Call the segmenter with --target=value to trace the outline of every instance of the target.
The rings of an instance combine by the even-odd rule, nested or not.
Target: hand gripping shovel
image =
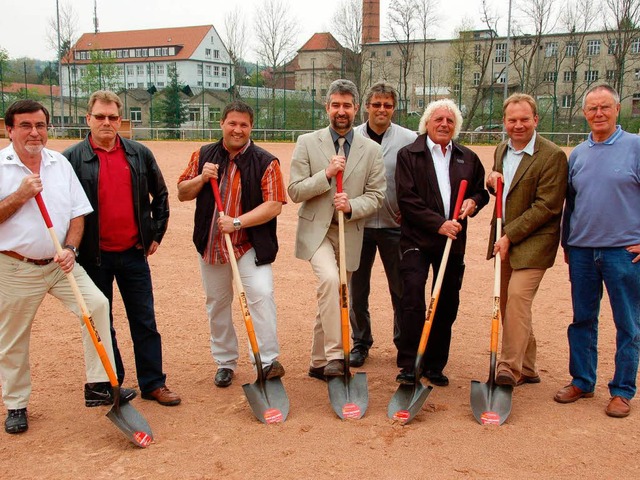
[[[350,370],[350,363],[349,314],[347,280],[344,222],[344,215],[343,211],[338,211],[339,239],[339,271],[340,285],[341,329],[344,357],[344,376],[330,377],[328,381],[328,389],[330,401],[335,412],[341,419],[360,419],[364,414],[368,405],[368,393],[366,372],[359,372],[352,376]],[[336,177],[337,185],[337,192],[341,193],[343,189],[343,175],[340,171]]]
[[[513,387],[506,385],[495,385],[495,377],[497,350],[500,324],[501,320],[500,307],[500,292],[501,260],[500,255],[496,254],[494,260],[495,269],[494,288],[494,300],[491,330],[490,371],[487,383],[483,383],[474,380],[471,382],[470,401],[474,417],[481,425],[502,425],[508,417],[511,411]],[[502,227],[502,180],[498,179],[496,191],[496,241],[500,239]]]
[[[244,289],[233,250],[233,246],[229,234],[224,233],[224,236],[233,274],[233,278],[240,303],[240,307],[244,320],[257,371],[257,380],[252,384],[244,384],[243,389],[255,416],[262,422],[266,424],[279,423],[286,421],[289,410],[289,400],[280,378],[265,379],[257,340],[251,315],[248,306]],[[214,178],[210,180],[220,217],[225,216],[217,182]]]
[[[72,272],[66,274],[82,314],[82,318],[88,331],[112,386],[114,398],[113,406],[106,415],[124,434],[131,442],[140,447],[147,447],[153,440],[153,435],[150,426],[141,414],[129,403],[120,404],[120,388],[117,378],[100,337],[96,329],[87,307]],[[35,198],[58,254],[62,253],[63,249],[57,237],[50,217],[41,195],[38,193]]]
[[[421,409],[433,388],[431,385],[425,387],[420,380],[422,359],[425,352],[437,306],[453,239],[447,238],[440,266],[431,297],[425,322],[423,327],[414,367],[415,380],[413,385],[407,385],[401,384],[388,405],[388,417],[405,424],[412,420]],[[465,180],[461,180],[453,215],[454,220],[458,218],[468,182]]]

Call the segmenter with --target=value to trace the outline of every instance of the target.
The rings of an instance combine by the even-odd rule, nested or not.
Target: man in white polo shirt
[[[68,161],[59,153],[46,149],[49,114],[45,107],[33,100],[20,100],[11,105],[5,113],[6,125],[12,144],[0,151],[0,377],[2,381],[2,399],[9,412],[4,426],[7,433],[20,433],[28,430],[27,407],[31,391],[29,356],[29,340],[32,322],[47,292],[57,297],[76,313],[80,313],[65,273],[72,272],[79,286],[112,365],[114,361],[110,332],[108,301],[89,278],[81,266],[75,264],[76,251],[83,233],[84,215],[93,211]],[[107,376],[84,324],[82,334],[88,386],[95,390],[104,390],[112,404],[113,397]],[[34,197],[41,193],[48,208],[56,234],[64,245],[63,253],[57,254]],[[128,401],[136,395],[135,391],[122,389],[122,401]]]

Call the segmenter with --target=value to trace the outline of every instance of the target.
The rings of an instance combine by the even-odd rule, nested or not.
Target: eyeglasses
[[[40,123],[33,124],[25,122],[17,125],[18,128],[26,132],[31,132],[34,127],[37,131],[41,132],[47,130],[47,124],[38,122]]]
[[[93,113],[89,114],[95,118],[95,119],[99,121],[104,121],[107,117],[110,122],[115,122],[119,120],[121,116],[117,115],[113,115],[95,114],[91,114]]]
[[[387,110],[391,110],[395,108],[393,104],[384,103],[376,102],[375,103],[371,103],[368,105],[375,109],[379,109],[382,107]]]

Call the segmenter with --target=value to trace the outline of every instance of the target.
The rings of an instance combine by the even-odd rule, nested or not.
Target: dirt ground
[[[25,479],[119,478],[228,479],[465,478],[640,478],[640,412],[634,411],[626,420],[608,418],[603,411],[609,399],[607,383],[612,376],[615,334],[606,297],[603,303],[600,333],[600,379],[594,398],[563,406],[551,400],[556,390],[569,382],[566,328],[572,318],[567,268],[558,254],[555,267],[547,272],[535,302],[534,316],[541,384],[518,387],[514,392],[512,414],[503,426],[480,426],[472,416],[469,399],[471,379],[486,381],[489,368],[489,339],[492,302],[492,263],[484,260],[492,203],[471,221],[460,310],[454,329],[450,361],[445,371],[452,381],[447,388],[434,387],[421,413],[405,427],[386,418],[387,405],[396,388],[395,349],[392,342],[391,305],[381,264],[377,261],[372,279],[371,310],[375,342],[365,367],[369,389],[369,407],[363,419],[341,421],[332,411],[325,383],[307,377],[313,321],[316,307],[314,279],[308,263],[295,259],[293,252],[298,205],[287,203],[279,219],[280,254],[274,265],[281,359],[287,370],[283,381],[292,406],[286,423],[266,426],[254,418],[240,385],[256,380],[248,359],[246,337],[238,309],[233,314],[244,351],[232,387],[222,390],[212,385],[216,368],[209,350],[208,326],[196,253],[191,241],[194,202],[181,203],[177,200],[176,181],[198,143],[150,142],[170,188],[171,218],[167,234],[157,253],[150,258],[154,284],[158,328],[162,334],[167,384],[184,398],[179,407],[166,407],[138,398],[132,402],[152,426],[156,442],[144,450],[133,446],[105,416],[108,407],[86,409],[83,403],[84,370],[78,322],[58,301],[50,297],[43,304],[34,323],[31,346],[33,390],[29,407],[30,429],[23,435],[0,434],[0,478]],[[133,352],[119,296],[114,307],[122,353],[128,370],[125,386],[136,387]],[[265,144],[281,161],[287,182],[293,144]],[[486,167],[490,169],[493,147],[476,147]],[[72,141],[49,141],[49,147],[60,151]]]

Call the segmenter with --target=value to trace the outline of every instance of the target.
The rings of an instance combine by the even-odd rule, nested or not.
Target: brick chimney
[[[380,40],[380,0],[363,0],[363,16],[362,39],[363,44],[379,42]]]

